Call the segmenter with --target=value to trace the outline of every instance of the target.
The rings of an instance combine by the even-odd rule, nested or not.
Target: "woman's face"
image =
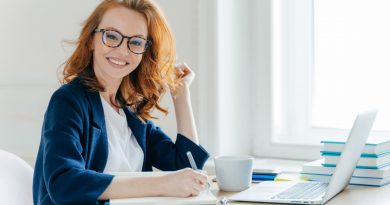
[[[122,78],[132,72],[140,63],[142,58],[142,54],[136,54],[130,51],[128,47],[128,39],[124,38],[120,46],[115,48],[109,47],[103,43],[102,38],[103,32],[99,32],[94,35],[92,46],[93,52],[93,66],[95,74],[98,80],[105,84],[105,85],[114,83],[117,84],[121,83]],[[109,10],[105,13],[99,26],[98,29],[108,29],[117,31],[123,35],[131,37],[136,36],[147,39],[147,23],[145,17],[140,13],[124,7],[118,7]]]

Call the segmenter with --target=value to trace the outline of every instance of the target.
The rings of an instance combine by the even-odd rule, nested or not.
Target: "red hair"
[[[144,15],[147,21],[148,37],[152,42],[152,44],[143,55],[142,59],[138,67],[128,75],[124,77],[116,95],[116,99],[119,103],[119,107],[129,106],[137,115],[142,120],[148,120],[156,117],[151,116],[151,111],[156,108],[166,114],[169,112],[158,104],[161,97],[166,91],[166,84],[172,87],[176,87],[171,77],[173,73],[175,55],[175,44],[171,30],[165,18],[157,5],[150,0],[103,0],[84,23],[79,37],[76,43],[76,49],[64,65],[62,83],[68,83],[78,76],[81,82],[91,91],[97,92],[104,91],[103,87],[98,81],[94,73],[93,66],[93,52],[91,49],[94,31],[99,25],[104,14],[110,9],[121,6],[134,10]]]

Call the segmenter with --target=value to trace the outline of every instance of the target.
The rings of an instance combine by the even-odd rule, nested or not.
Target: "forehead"
[[[143,14],[133,10],[126,8],[122,6],[118,6],[120,7],[113,8],[109,10],[104,14],[101,22],[98,28],[114,28],[121,32],[124,35],[130,36],[141,35],[147,37],[148,32],[147,29],[147,23],[146,19]]]

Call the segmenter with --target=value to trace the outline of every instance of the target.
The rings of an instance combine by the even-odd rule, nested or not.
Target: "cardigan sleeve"
[[[56,204],[98,204],[98,198],[105,190],[112,180],[113,176],[85,169],[85,160],[82,154],[83,150],[80,139],[84,133],[83,126],[83,121],[85,117],[82,111],[88,109],[81,106],[83,105],[78,98],[77,94],[68,90],[60,89],[55,92],[50,100],[44,121],[42,132],[44,146],[43,159],[43,176],[46,187],[52,201]]]
[[[188,167],[191,167],[190,163],[186,155],[187,151],[191,151],[197,166],[201,170],[209,156],[208,152],[200,145],[196,144],[186,137],[180,134],[177,134],[176,142],[174,143],[169,136],[166,135],[160,128],[156,126],[150,121],[148,121],[148,129],[150,129],[148,138],[150,142],[149,147],[151,153],[150,154],[151,161],[153,166],[164,171],[168,171],[177,170]]]

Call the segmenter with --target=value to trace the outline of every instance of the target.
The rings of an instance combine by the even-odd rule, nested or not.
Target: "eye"
[[[106,40],[111,41],[121,41],[122,36],[117,32],[113,31],[107,31],[106,30],[105,35]]]
[[[112,34],[107,34],[107,39],[112,40],[118,40],[118,37]]]
[[[145,44],[145,40],[140,38],[133,38],[129,41],[129,45],[132,46],[143,47]]]

